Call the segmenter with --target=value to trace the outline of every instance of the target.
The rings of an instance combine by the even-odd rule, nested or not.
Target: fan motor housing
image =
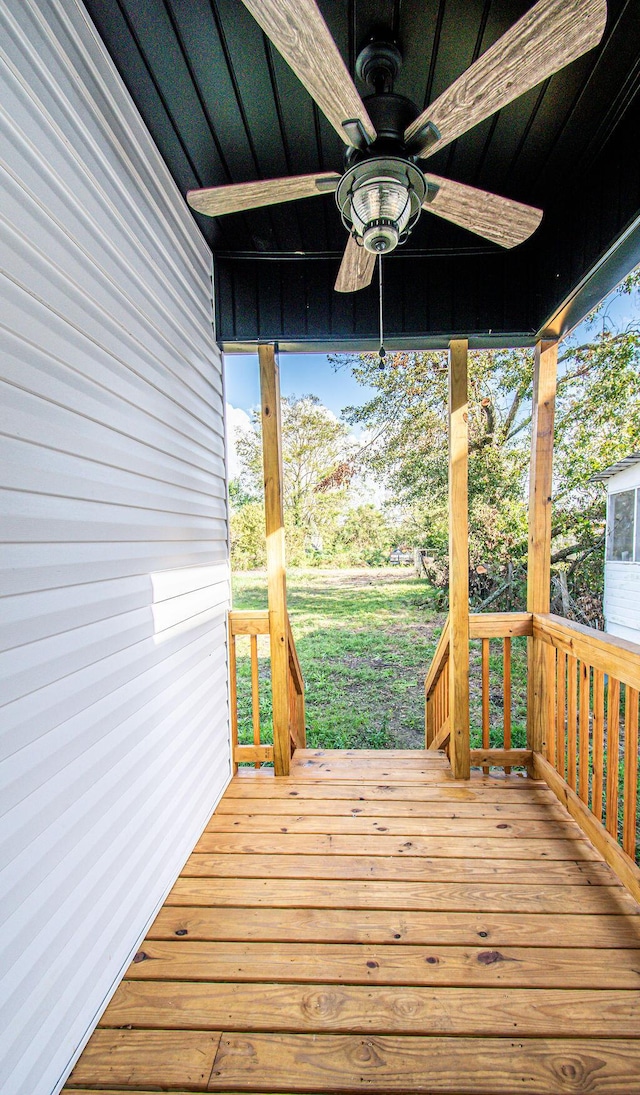
[[[417,106],[409,99],[394,92],[388,92],[382,94],[367,96],[363,101],[377,134],[375,145],[382,141],[393,141],[404,148],[404,133],[408,126],[418,117],[419,111]]]

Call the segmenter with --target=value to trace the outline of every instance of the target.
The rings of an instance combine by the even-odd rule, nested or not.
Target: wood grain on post
[[[468,393],[467,362],[468,340],[461,339],[450,342],[449,399],[449,590],[450,610],[449,701],[451,736],[450,749],[452,769],[456,779],[468,779],[470,774],[469,703],[469,574],[468,551]]]
[[[259,348],[264,480],[268,599],[269,610],[274,749],[274,765],[276,777],[289,775],[291,751],[289,732],[288,650],[285,553],[282,483],[282,454],[279,373],[274,346],[262,344]]]
[[[557,368],[557,341],[541,341],[536,344],[534,371],[532,420],[532,440],[529,495],[529,532],[527,598],[527,611],[546,613],[550,610],[551,514],[554,418]],[[528,639],[528,688],[527,743],[534,751],[545,752],[548,729],[551,719],[555,717],[552,700],[550,651],[542,649],[536,639]]]

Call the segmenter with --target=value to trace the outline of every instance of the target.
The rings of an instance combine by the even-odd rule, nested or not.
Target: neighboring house
[[[396,547],[391,552],[389,556],[389,563],[392,565],[399,565],[410,566],[413,562],[413,551],[400,547]]]
[[[607,633],[636,642],[640,642],[640,452],[635,452],[592,478],[606,483],[608,495],[605,576],[604,611]]]

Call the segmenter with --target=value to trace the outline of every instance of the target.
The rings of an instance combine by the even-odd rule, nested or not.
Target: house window
[[[630,562],[634,559],[635,520],[636,500],[636,490],[630,490],[611,495],[610,500],[608,530],[608,545],[607,558],[617,561]]]

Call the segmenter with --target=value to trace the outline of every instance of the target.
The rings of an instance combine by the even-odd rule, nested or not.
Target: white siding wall
[[[640,642],[640,562],[621,562],[607,559],[605,563],[605,579],[604,610],[606,631],[614,635],[637,643]],[[607,483],[608,495],[640,487],[640,462],[627,468],[610,478]]]
[[[640,563],[628,563],[607,561],[605,573],[605,594],[604,607],[607,632],[622,638],[628,639],[636,643],[640,642]]]
[[[4,1095],[46,1095],[56,1088],[207,819],[230,774],[225,623],[229,592],[221,362],[212,331],[211,258],[94,30],[76,0],[7,0],[0,12],[1,244],[6,274],[1,283],[2,359],[0,363],[0,625],[0,894],[0,1089]]]

